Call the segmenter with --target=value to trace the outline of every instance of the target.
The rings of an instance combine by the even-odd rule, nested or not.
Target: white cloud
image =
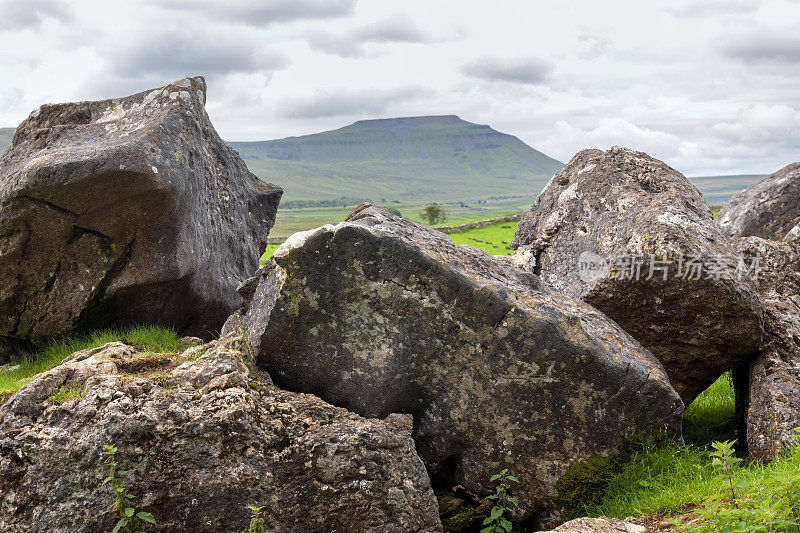
[[[790,106],[781,104],[772,105],[759,103],[740,108],[734,120],[715,124],[711,129],[726,139],[742,143],[759,143],[763,142],[780,143],[785,143],[795,147],[800,147],[800,112]]]
[[[562,160],[567,160],[576,152],[584,148],[594,148],[607,149],[613,146],[623,146],[640,151],[646,152],[675,166],[682,166],[701,155],[697,145],[670,133],[640,127],[620,117],[608,117],[600,120],[595,127],[588,129],[576,127],[564,121],[558,121],[554,126],[552,134],[542,142],[541,146],[549,148],[554,153],[561,151]],[[564,151],[562,147],[571,147]]]

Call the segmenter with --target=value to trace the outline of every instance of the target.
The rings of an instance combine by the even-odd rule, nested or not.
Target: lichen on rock
[[[220,138],[205,111],[206,86],[203,77],[183,79],[163,87],[122,98],[101,101],[43,105],[18,126],[10,147],[0,161],[0,359],[18,357],[14,349],[38,346],[77,330],[156,323],[208,338],[242,302],[233,289],[255,269],[274,220],[282,189],[262,182],[248,171],[238,154]]]
[[[700,192],[678,171],[644,153],[617,147],[607,150],[582,150],[552,179],[521,220],[511,246],[516,249],[509,261],[537,275],[546,283],[564,293],[593,305],[619,324],[659,359],[686,406],[724,372],[747,362],[757,353],[763,332],[761,302],[749,276],[742,272],[730,242],[720,233]],[[597,268],[582,271],[584,263]]]
[[[395,411],[414,415],[414,442],[432,475],[480,495],[490,492],[489,477],[507,467],[519,477],[520,520],[533,517],[543,523],[557,523],[560,514],[552,501],[555,482],[569,466],[585,458],[612,452],[623,439],[637,434],[649,439],[666,427],[678,435],[683,406],[658,361],[612,321],[589,306],[550,290],[536,278],[469,246],[455,246],[445,234],[397,217],[384,209],[364,203],[343,222],[310,231],[283,248],[273,260],[240,288],[247,305],[230,317],[223,331],[241,332],[256,361],[283,388],[311,393],[365,416],[382,417]]]

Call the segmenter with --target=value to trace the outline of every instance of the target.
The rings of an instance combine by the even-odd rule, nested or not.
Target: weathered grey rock
[[[365,416],[382,417],[393,412],[412,413],[417,450],[434,476],[482,495],[492,490],[489,478],[506,466],[519,477],[520,516],[552,524],[559,517],[551,502],[555,482],[569,466],[589,457],[614,451],[620,441],[636,433],[647,440],[666,426],[668,431],[679,432],[681,403],[657,360],[614,323],[588,305],[550,291],[534,276],[494,260],[489,254],[468,246],[456,247],[445,234],[395,216],[383,208],[363,204],[341,223],[294,235],[275,251],[272,262],[241,287],[248,304],[229,319],[223,331],[243,331],[251,352],[280,387],[314,394]]]
[[[755,236],[775,241],[800,239],[800,162],[793,163],[766,177],[754,185],[737,193],[723,206],[718,215],[716,221],[723,234],[732,239],[748,236]]]
[[[565,523],[554,529],[543,533],[636,533],[645,533],[646,528],[643,526],[612,518],[602,517],[596,518],[578,518]]]
[[[158,323],[175,327],[188,334],[205,336],[219,329],[228,315],[242,303],[234,288],[257,267],[282,191],[249,173],[242,159],[216,133],[204,109],[206,82],[200,77],[181,80],[161,88],[118,99],[42,106],[17,128],[12,145],[0,161],[0,338],[9,343],[38,345],[76,329],[137,323]]]
[[[757,287],[764,300],[764,320],[765,334],[761,355],[750,365],[749,392],[746,413],[747,443],[750,458],[774,459],[794,434],[793,429],[800,426],[800,245],[770,241],[755,237],[748,237],[739,240],[736,245],[739,252],[752,259],[758,257],[761,269],[757,279]]]
[[[117,443],[119,468],[131,471],[123,479],[137,506],[152,513],[159,525],[147,531],[246,532],[249,519],[248,505],[263,505],[267,531],[282,532],[441,532],[435,497],[409,432],[379,420],[369,420],[327,404],[313,396],[287,392],[253,380],[242,358],[240,339],[228,338],[205,346],[201,357],[197,346],[178,357],[144,355],[119,342],[76,354],[67,362],[39,376],[0,407],[0,530],[8,533],[40,531],[72,533],[110,531],[116,522],[110,511],[113,502],[111,486],[100,486],[106,474],[100,453],[106,444]],[[63,387],[79,387],[80,397],[54,406],[52,392]]]
[[[680,173],[648,155],[622,148],[607,150],[585,150],[577,153],[566,167],[552,178],[520,223],[512,245],[516,250],[511,261],[538,274],[543,281],[568,295],[587,301],[613,319],[659,358],[686,405],[727,370],[747,362],[758,350],[762,332],[762,312],[759,298],[744,270],[739,270],[733,248],[713,223],[712,215],[698,190]],[[593,260],[595,269],[579,269]]]

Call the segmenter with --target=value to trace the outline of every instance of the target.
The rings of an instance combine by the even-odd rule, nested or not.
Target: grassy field
[[[689,179],[702,193],[706,202],[710,204],[723,204],[734,194],[744,189],[753,185],[765,177],[765,174],[757,175],[733,175],[713,176],[693,177]]]
[[[503,222],[480,228],[459,232],[450,233],[449,235],[452,241],[457,245],[466,244],[483,250],[493,255],[510,255],[513,251],[509,245],[516,231],[517,226],[517,222]],[[263,266],[272,255],[279,243],[269,243],[259,263]],[[455,222],[455,224],[461,224],[476,221],[471,219],[467,219],[463,221]],[[506,214],[510,213],[501,213],[501,215]]]
[[[456,225],[526,211],[533,203],[536,197],[516,197],[491,199],[483,201],[443,202],[447,215],[446,225]],[[303,231],[343,220],[358,205],[352,204],[347,206],[333,207],[310,207],[294,209],[278,208],[276,222],[270,233],[271,237],[285,238],[298,231]],[[430,202],[389,202],[382,204],[386,207],[399,210],[404,218],[424,224],[419,212]],[[715,217],[721,207],[721,202],[710,205]],[[735,192],[732,188],[727,194]]]
[[[506,222],[494,224],[483,228],[472,229],[467,231],[450,233],[449,236],[454,243],[458,245],[465,244],[481,249],[493,255],[510,255],[513,251],[510,245],[517,228],[517,222]]]
[[[456,202],[442,203],[447,213],[447,219],[443,224],[454,225],[467,223],[494,217],[512,214],[527,210],[534,201],[534,197],[516,197],[510,198],[489,200],[478,202]],[[287,237],[295,232],[311,229],[325,224],[338,222],[344,219],[358,205],[349,205],[340,207],[322,207],[278,210],[275,225],[270,232],[271,237]],[[430,202],[394,202],[382,204],[386,207],[398,210],[404,218],[417,222],[423,223],[419,213]]]

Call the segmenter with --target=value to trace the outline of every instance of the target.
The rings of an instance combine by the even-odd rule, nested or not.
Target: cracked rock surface
[[[570,466],[589,457],[613,452],[622,440],[635,434],[648,440],[664,429],[679,435],[682,404],[657,359],[618,326],[590,306],[550,290],[532,274],[518,270],[473,247],[455,246],[445,234],[403,219],[380,207],[363,204],[341,223],[294,235],[274,252],[273,261],[240,287],[247,305],[229,318],[223,331],[242,331],[248,348],[279,387],[313,394],[365,416],[382,417],[395,412],[413,414],[416,447],[432,475],[482,495],[494,490],[489,477],[507,467],[521,480],[515,492],[521,508],[517,518],[553,525],[561,521],[552,499],[555,482]]]
[[[261,182],[249,172],[238,154],[219,138],[204,109],[206,90],[204,78],[187,78],[164,87],[113,100],[43,105],[18,127],[11,146],[0,161],[0,352],[13,353],[15,347],[36,346],[75,330],[153,322],[175,327],[187,334],[206,336],[220,327],[228,315],[242,303],[234,288],[256,268],[275,214],[282,190]]]
[[[761,354],[750,364],[749,385],[749,399],[747,403],[746,420],[748,453],[752,459],[775,459],[794,434],[793,429],[800,426],[800,245],[766,240],[756,237],[748,237],[739,240],[736,245],[739,251],[751,258],[758,257],[761,269],[757,279],[757,287],[764,300],[765,335]]]
[[[800,161],[791,164],[764,178],[754,185],[734,195],[721,209],[716,220],[724,235],[732,239],[749,236],[754,236],[776,241],[789,241],[800,242]]]
[[[540,276],[543,281],[566,294],[585,301],[605,313],[645,346],[660,360],[686,406],[725,371],[749,361],[759,349],[762,333],[762,311],[760,299],[745,268],[738,272],[739,263],[731,243],[720,233],[700,192],[682,174],[647,154],[623,148],[604,150],[584,150],[575,155],[565,168],[554,176],[519,223],[512,245],[516,250],[509,261]],[[598,269],[581,271],[589,259]]]
[[[106,444],[117,444],[119,468],[130,472],[121,479],[140,510],[151,512],[158,524],[147,531],[246,532],[249,519],[248,505],[264,506],[265,530],[277,532],[441,532],[436,501],[426,472],[407,429],[386,421],[366,419],[308,395],[286,392],[255,378],[243,361],[241,338],[229,337],[170,356],[137,353],[135,349],[119,342],[77,353],[60,366],[42,374],[0,406],[0,531],[11,533],[37,531],[62,533],[110,531],[116,522],[110,511],[113,502],[111,485],[100,486],[107,473],[101,454]],[[79,392],[61,403],[54,400],[53,392],[66,388]]]

